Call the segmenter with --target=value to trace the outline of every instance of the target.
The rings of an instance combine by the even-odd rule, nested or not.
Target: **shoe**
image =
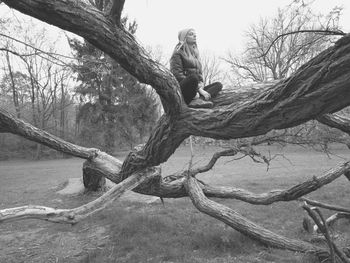
[[[190,108],[212,108],[213,106],[213,102],[209,101],[206,101],[200,98],[195,98],[197,99],[193,99],[188,105]]]

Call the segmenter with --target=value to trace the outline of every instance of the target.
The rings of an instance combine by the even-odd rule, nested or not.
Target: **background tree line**
[[[107,152],[112,153],[117,149],[129,149],[142,142],[148,135],[160,114],[157,99],[152,90],[141,84],[127,73],[116,63],[106,55],[88,43],[77,38],[67,37],[73,56],[60,56],[55,48],[55,40],[49,39],[47,30],[31,21],[29,24],[19,20],[2,19],[0,25],[2,30],[0,56],[2,64],[2,73],[0,77],[0,104],[17,117],[26,120],[35,126],[58,136],[66,140],[86,146],[100,148]],[[37,159],[47,157],[57,157],[62,155],[43,146],[9,134],[0,134],[0,159],[5,159],[13,157],[21,158],[26,157]],[[137,26],[136,22],[129,23],[126,17],[123,21],[131,33],[135,33]]]

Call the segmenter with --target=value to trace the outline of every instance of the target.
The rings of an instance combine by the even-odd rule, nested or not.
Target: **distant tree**
[[[341,7],[335,7],[327,14],[317,14],[312,10],[311,5],[314,1],[294,1],[284,8],[278,10],[276,15],[272,17],[261,18],[259,22],[250,26],[246,34],[246,47],[241,55],[236,55],[230,52],[225,59],[231,67],[238,77],[238,81],[244,84],[248,82],[257,83],[284,79],[292,74],[302,65],[332,44],[333,38],[324,32],[316,32],[319,31],[339,31],[339,21],[342,9]],[[334,132],[330,132],[329,128],[314,121],[313,123],[301,124],[305,127],[300,126],[292,128],[288,131],[273,131],[274,134],[288,134],[287,142],[292,142],[293,138],[290,134],[295,134],[294,139],[294,143],[308,144],[312,146],[318,145],[323,149],[328,149],[327,144],[338,141],[342,143],[345,142],[342,136],[335,136]],[[316,31],[314,32],[303,32],[304,31]]]
[[[225,77],[224,71],[223,70],[221,66],[221,61],[213,54],[206,53],[202,53],[201,56],[201,61],[203,69],[203,81],[205,85],[218,81],[223,82]]]
[[[339,19],[341,14],[342,8],[336,7],[326,15],[318,14],[311,10],[310,1],[303,1],[303,3],[298,3],[301,1],[294,1],[289,5],[282,9],[278,9],[277,14],[273,17],[261,18],[259,22],[250,26],[246,34],[246,47],[241,55],[237,55],[232,52],[229,53],[225,59],[229,64],[234,72],[246,81],[261,82],[273,80],[278,80],[287,77],[307,61],[326,48],[333,42],[331,37],[323,33],[310,32],[308,33],[298,33],[286,35],[291,32],[296,32],[304,30],[331,30],[335,31],[339,29]],[[275,43],[271,46],[272,42],[279,36],[282,36]]]
[[[0,87],[2,95],[7,97],[8,99],[12,101],[14,111],[16,112],[16,116],[21,116],[21,113],[30,96],[29,89],[30,91],[30,80],[29,76],[21,72],[17,71],[13,72],[11,64],[9,61],[9,56],[10,55],[6,54],[6,58],[8,61],[8,67],[9,71],[5,73],[0,81]]]
[[[76,86],[75,91],[80,99],[80,104],[77,117],[79,124],[79,132],[82,144],[101,147],[108,152],[113,152],[117,142],[120,144],[126,143],[131,149],[136,143],[141,143],[150,130],[154,125],[157,118],[157,104],[156,99],[151,90],[140,83],[107,55],[90,44],[86,41],[82,41],[75,39],[70,39],[71,48],[73,49],[78,63],[74,66],[74,70],[77,74],[77,82],[80,84]],[[131,34],[135,34],[137,27],[136,21],[129,23],[127,18],[123,18],[122,22]],[[90,140],[98,134],[97,140]]]
[[[54,42],[47,35],[47,28],[39,28],[32,21],[28,19],[24,22],[20,19],[14,20],[8,19],[0,23],[0,27],[2,27],[2,34],[0,38],[0,59],[3,65],[3,73],[0,83],[1,93],[6,96],[8,100],[12,102],[9,110],[16,112],[16,116],[24,118],[36,126],[65,138],[66,127],[69,127],[65,118],[67,108],[72,105],[72,98],[69,90],[69,86],[71,70],[68,66],[56,53]],[[36,158],[41,158],[43,149],[42,145],[31,144],[37,148],[36,155],[30,154]],[[14,150],[24,151],[25,147],[18,148]],[[20,141],[20,145],[25,144]]]

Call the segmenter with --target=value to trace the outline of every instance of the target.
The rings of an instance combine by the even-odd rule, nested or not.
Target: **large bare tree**
[[[328,30],[336,31],[339,27],[338,25],[342,9],[338,7],[333,8],[333,10],[325,15],[315,13],[311,8],[312,0],[305,1],[295,1],[283,8],[278,10],[274,16],[266,18],[261,18],[259,22],[250,26],[245,35],[245,48],[241,55],[236,55],[231,50],[225,59],[234,71],[245,81],[261,82],[269,80],[277,80],[285,78],[295,71],[303,64],[330,45],[333,40],[323,31]],[[310,32],[306,34],[300,33],[306,30]],[[274,46],[270,44],[275,40]],[[296,34],[289,34],[294,31]]]
[[[152,86],[160,98],[165,113],[159,120],[146,144],[129,154],[122,164],[118,159],[96,149],[84,148],[67,142],[38,129],[9,114],[4,109],[0,109],[0,131],[16,134],[74,156],[86,159],[84,170],[95,176],[104,176],[117,184],[94,202],[72,209],[57,209],[33,205],[0,210],[0,222],[23,218],[36,218],[56,222],[75,223],[108,204],[127,190],[167,198],[177,198],[189,196],[199,210],[225,223],[234,229],[269,246],[303,252],[312,252],[323,257],[331,256],[335,250],[329,250],[310,243],[281,236],[268,230],[245,218],[233,210],[209,199],[213,197],[238,199],[252,204],[265,205],[280,201],[295,200],[330,183],[344,174],[348,175],[350,168],[349,161],[325,173],[285,190],[273,191],[263,194],[256,194],[232,187],[216,187],[204,184],[196,179],[196,175],[211,168],[220,156],[234,155],[243,150],[247,150],[244,146],[218,153],[204,167],[192,167],[183,173],[175,176],[162,177],[157,165],[166,161],[174,152],[183,140],[191,135],[222,139],[234,139],[262,135],[274,129],[282,129],[295,126],[315,118],[349,133],[349,121],[336,115],[330,115],[350,105],[350,35],[345,35],[333,45],[303,65],[291,76],[276,83],[248,87],[242,92],[233,92],[228,89],[214,100],[215,107],[211,109],[192,109],[187,107],[182,98],[178,83],[168,69],[150,58],[148,54],[128,32],[121,26],[120,19],[124,0],[83,2],[74,0],[3,0],[5,4],[23,13],[77,34],[81,36],[114,59],[141,82]],[[104,5],[103,11],[95,5]],[[344,258],[340,251],[338,258]]]

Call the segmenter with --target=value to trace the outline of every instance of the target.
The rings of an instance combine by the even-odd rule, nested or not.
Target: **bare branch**
[[[45,145],[49,147],[68,154],[78,157],[86,159],[90,159],[96,156],[98,151],[97,149],[81,147],[71,143],[65,141],[57,137],[39,129],[13,116],[4,109],[0,108],[0,132],[10,132],[21,136],[28,139]]]
[[[311,208],[307,205],[305,204],[302,206],[304,210],[306,210],[310,217],[311,217],[322,232],[326,239],[330,250],[330,258],[332,263],[333,263],[337,262],[335,260],[334,247],[335,246],[331,239],[327,225],[326,226],[325,221],[320,211],[316,208]],[[316,214],[313,210],[316,210],[319,215],[321,219],[321,222],[318,218]]]
[[[268,164],[268,159],[255,151],[252,147],[244,146],[237,146],[239,147],[234,147],[230,149],[218,152],[215,153],[212,157],[208,164],[204,165],[204,166],[193,169],[189,169],[189,173],[193,176],[197,175],[199,173],[203,173],[208,171],[212,169],[219,158],[225,156],[233,156],[237,154],[237,153],[241,153],[245,156],[242,157],[248,156],[251,157],[254,162],[260,162],[255,159],[255,157],[261,158],[264,162]]]
[[[278,36],[272,41],[270,45],[267,49],[265,53],[264,53],[259,57],[265,57],[268,53],[273,45],[275,44],[278,39],[289,35],[303,33],[316,33],[324,35],[336,35],[343,36],[347,34],[339,30],[336,31],[332,30],[297,30],[299,31],[294,31],[282,34]]]
[[[31,205],[13,208],[4,209],[0,210],[0,223],[16,220],[33,218],[52,222],[74,224],[99,211],[118,198],[127,191],[133,189],[139,185],[159,175],[159,169],[151,168],[146,171],[139,172],[134,174],[118,184],[114,186],[100,197],[93,201],[76,208],[70,209],[59,209],[41,206]]]
[[[213,168],[218,159],[223,156],[232,156],[236,155],[239,151],[239,149],[237,148],[233,148],[231,149],[225,150],[220,152],[216,152],[212,157],[210,161],[206,165],[195,169],[191,169],[190,172],[191,175],[194,176],[199,173],[203,173],[208,171]]]
[[[293,251],[328,254],[324,249],[303,241],[291,239],[278,235],[250,221],[231,209],[218,203],[209,200],[204,194],[196,179],[190,176],[188,176],[185,182],[186,189],[193,203],[198,210],[223,222],[238,231],[266,245],[278,248],[287,249]]]
[[[47,51],[45,51],[34,46],[25,42],[8,35],[1,33],[0,32],[0,36],[10,39],[16,42],[26,46],[29,47],[35,51],[33,54],[34,55],[40,55],[41,57],[41,54],[47,55],[49,57],[54,60],[56,60],[60,62],[65,65],[68,65],[65,62],[57,58],[58,57],[66,58],[71,60],[75,60],[75,58],[73,57],[68,56],[60,54]],[[19,55],[18,54],[16,51],[15,53],[11,51],[10,52],[18,56],[30,56],[29,54]]]
[[[339,212],[332,215],[325,220],[325,222],[328,227],[332,227],[335,223],[336,222],[340,219],[346,218],[344,219],[350,219],[350,215],[349,213]],[[308,230],[307,228],[306,230],[311,233],[315,233],[319,232],[319,228],[316,223],[314,226],[307,226]]]
[[[309,199],[305,197],[302,197],[298,199],[307,203],[307,204],[319,207],[324,208],[335,211],[341,212],[348,213],[350,214],[350,209],[339,206],[332,205],[324,203]]]
[[[11,50],[7,48],[0,48],[0,51],[3,51],[7,52],[12,53],[12,54],[17,56],[20,57],[33,56],[38,54],[36,53],[20,54],[18,52]]]
[[[288,201],[295,200],[320,188],[325,185],[330,183],[341,176],[346,172],[350,170],[350,162],[345,162],[347,163],[342,164],[337,167],[330,170],[321,176],[318,177],[314,176],[313,178],[285,190],[274,190],[266,193],[258,194],[253,193],[246,190],[242,189],[227,187],[211,186],[207,185],[203,186],[203,191],[208,197],[231,198],[237,199],[246,202],[253,204],[260,205],[266,205],[271,204],[275,202],[282,201]]]

